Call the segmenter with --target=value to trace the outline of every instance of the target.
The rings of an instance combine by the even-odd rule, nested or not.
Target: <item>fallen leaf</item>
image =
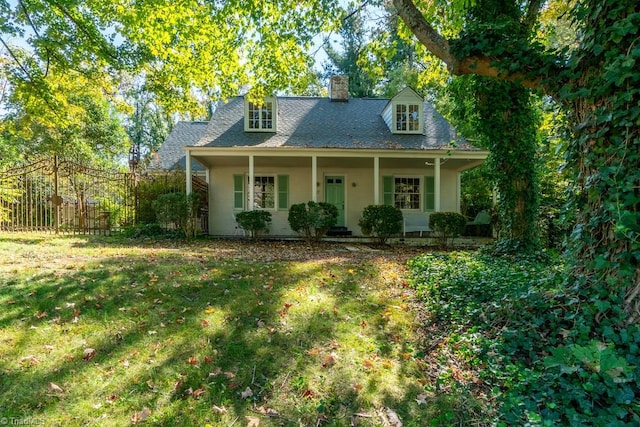
[[[192,397],[195,399],[197,399],[205,393],[205,391],[203,388],[199,388],[195,390],[194,390],[192,394]]]
[[[225,371],[227,372],[224,372],[224,376],[228,379],[231,379],[235,377],[236,376],[235,373],[229,371]]]
[[[204,363],[207,364],[212,363],[213,359],[213,357],[209,356],[205,356],[204,359]]]
[[[37,312],[35,315],[35,316],[37,319],[41,319],[48,316],[48,313],[46,312]]]
[[[21,364],[24,366],[35,366],[39,364],[40,364],[40,360],[34,355],[30,355],[23,357],[21,360]]]
[[[153,389],[155,385],[153,380],[151,379],[149,379],[146,383],[149,388],[149,389]]]
[[[261,406],[257,408],[255,410],[261,414],[272,417],[276,417],[279,416],[279,413],[275,410],[271,408],[266,408],[263,406]]]
[[[253,392],[250,387],[248,387],[242,392],[241,393],[241,397],[242,399],[246,399],[252,396],[253,396]]]
[[[372,368],[374,364],[373,365],[373,361],[369,359],[365,359],[364,361],[363,359],[363,366],[366,368]]]
[[[143,421],[151,415],[151,412],[149,408],[145,407],[143,407],[143,409],[139,412],[137,412],[132,416],[131,420],[132,424],[136,424],[139,422]]]
[[[358,392],[362,389],[362,385],[357,383],[353,383],[352,382],[351,387],[355,392]]]
[[[88,361],[89,361],[94,358],[96,354],[96,350],[92,348],[85,348],[83,352],[83,360]]]
[[[260,422],[259,418],[251,416],[245,416],[248,422],[247,427],[259,427]]]
[[[187,361],[188,364],[193,365],[197,365],[198,363],[197,358],[195,356],[191,356]]]
[[[307,388],[301,395],[302,398],[310,399],[314,397],[314,393],[311,389]]]
[[[113,403],[120,398],[119,397],[119,396],[114,394],[107,397],[107,399],[106,399],[108,403]]]
[[[226,408],[224,406],[220,407],[213,405],[212,408],[213,412],[219,414],[226,414],[227,412]]]
[[[50,390],[57,393],[63,393],[64,391],[63,389],[54,383],[52,382],[50,382],[49,385]]]
[[[334,353],[327,355],[323,358],[322,367],[326,368],[329,367],[333,366],[336,362],[336,360],[333,354]]]
[[[215,309],[212,307],[207,307],[209,308],[205,309],[205,313],[207,314],[211,314],[215,312]]]
[[[428,396],[425,394],[421,394],[415,397],[417,398],[415,399],[418,404],[419,405],[423,404],[425,405],[427,404],[426,400]]]
[[[206,327],[210,326],[211,323],[207,320],[205,319],[201,319],[201,323],[200,321],[202,327]]]

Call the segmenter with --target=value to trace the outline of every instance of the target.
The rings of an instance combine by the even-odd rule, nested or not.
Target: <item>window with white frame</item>
[[[248,116],[248,121],[247,126],[248,130],[275,130],[274,121],[274,105],[273,101],[266,100],[261,104],[250,102],[248,102],[247,112]]]
[[[420,108],[419,104],[396,104],[395,109],[395,129],[399,132],[418,132],[420,129]]]
[[[255,176],[254,179],[253,191],[254,195],[254,209],[275,209],[275,196],[276,198],[275,180],[275,176]],[[247,202],[249,199],[249,194],[247,194]]]
[[[433,176],[415,177],[417,176],[383,176],[383,204],[393,206],[405,210],[414,210],[433,211],[435,208],[435,180]]]
[[[287,210],[289,206],[289,175],[260,175],[254,176],[254,182],[252,186],[247,175],[241,174],[233,175],[233,210],[249,209],[250,189],[253,189],[254,202],[253,209],[272,209]]]
[[[412,209],[416,210],[420,209],[421,187],[420,178],[416,177],[394,177],[394,206],[400,209]]]

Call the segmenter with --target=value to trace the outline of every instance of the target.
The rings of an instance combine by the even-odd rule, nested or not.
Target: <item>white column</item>
[[[313,155],[311,161],[312,159],[311,176],[311,189],[312,201],[317,202],[318,197],[317,196],[318,189],[317,186],[317,156]]]
[[[456,199],[456,203],[457,211],[455,212],[461,213],[461,173],[457,171],[457,182]]]
[[[188,148],[186,151],[185,165],[186,171],[186,193],[191,195],[192,191],[192,171],[191,156],[190,151]]]
[[[435,201],[434,204],[435,212],[440,212],[441,208],[441,204],[440,202],[441,196],[440,185],[441,179],[440,162],[440,158],[435,158],[434,165],[434,197]]]
[[[379,205],[380,203],[380,181],[379,160],[380,160],[378,156],[377,156],[375,157],[374,158],[374,205]]]
[[[208,166],[205,170],[205,181],[209,186],[210,184],[210,170]]]
[[[254,210],[254,199],[255,195],[254,191],[255,185],[254,156],[249,154],[249,181],[248,185],[249,197],[249,203],[248,210]]]

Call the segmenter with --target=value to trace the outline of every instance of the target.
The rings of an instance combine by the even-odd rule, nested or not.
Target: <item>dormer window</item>
[[[252,132],[275,132],[276,128],[277,106],[274,98],[268,98],[260,104],[249,101],[245,101],[245,131]]]
[[[420,134],[424,132],[424,100],[412,89],[407,87],[390,100],[383,110],[381,115],[384,121],[392,133],[397,134]]]
[[[420,104],[396,104],[395,111],[395,130],[401,132],[418,132],[420,129]]]

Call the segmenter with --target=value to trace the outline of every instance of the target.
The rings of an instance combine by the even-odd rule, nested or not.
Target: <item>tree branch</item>
[[[524,20],[524,24],[530,32],[533,28],[537,21],[538,16],[544,2],[544,0],[530,0],[528,6]]]
[[[455,74],[455,70],[457,69],[459,64],[457,59],[450,50],[449,41],[440,35],[424,18],[422,14],[415,5],[412,0],[392,0],[398,14],[408,27],[423,45],[437,57],[445,62],[450,71]]]
[[[519,72],[513,73],[506,73],[496,64],[507,59],[478,55],[460,58],[456,57],[451,50],[449,41],[440,35],[426,20],[412,0],[393,0],[397,13],[421,43],[433,54],[444,62],[452,75],[477,75],[519,82],[526,87],[537,88],[541,86],[541,78],[532,79]],[[541,0],[531,0],[530,4],[529,13],[537,13],[536,4],[541,3]]]
[[[19,0],[19,3],[26,18],[29,24],[33,30],[35,35],[38,39],[42,39],[37,28],[33,22],[29,13],[23,0]],[[50,51],[48,46],[45,46],[46,56],[47,56],[46,61],[46,65],[44,73],[45,78],[48,75],[50,63]]]

